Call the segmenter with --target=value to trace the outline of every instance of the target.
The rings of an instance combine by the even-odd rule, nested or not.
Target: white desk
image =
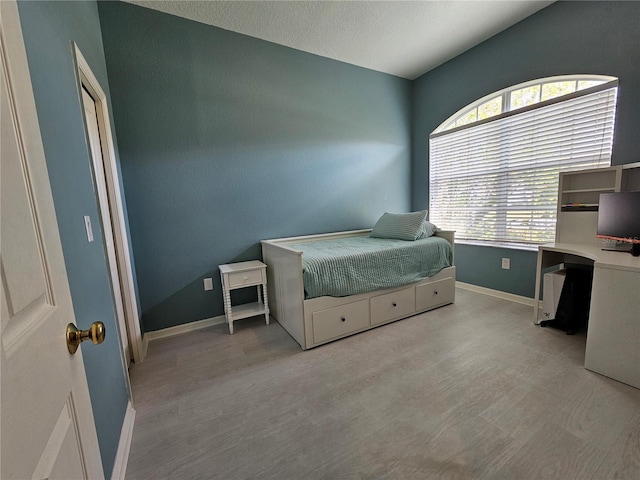
[[[562,263],[579,263],[593,265],[594,270],[585,358],[585,368],[630,385],[640,389],[640,257],[634,257],[628,253],[603,251],[597,244],[550,243],[539,247],[537,262],[534,313],[534,323],[539,324],[539,295],[543,269]]]

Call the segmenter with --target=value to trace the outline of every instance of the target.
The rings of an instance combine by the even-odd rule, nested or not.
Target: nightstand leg
[[[267,289],[266,280],[265,281],[262,286],[264,292],[263,299],[264,303],[265,313],[266,324],[269,325],[269,314]]]
[[[227,322],[229,326],[229,330],[230,334],[233,334],[233,320],[231,302],[230,294],[230,290],[227,288],[223,278],[223,300],[225,313]]]

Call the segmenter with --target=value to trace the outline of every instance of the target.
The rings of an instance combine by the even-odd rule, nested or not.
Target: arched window
[[[520,84],[484,97],[462,109],[442,123],[430,136],[430,220],[441,228],[456,230],[456,238],[464,241],[519,245],[534,245],[554,241],[557,206],[558,172],[609,166],[611,161],[617,89],[617,78],[591,75],[546,78]]]
[[[583,75],[573,76],[559,76],[540,79],[519,84],[483,97],[457,112],[440,125],[433,133],[437,133],[491,118],[503,113],[512,111],[542,102],[567,95],[616,80],[615,77],[596,75]]]

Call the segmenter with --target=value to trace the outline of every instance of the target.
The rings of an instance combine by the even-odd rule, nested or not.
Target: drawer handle
[[[246,280],[244,281],[248,280],[248,276],[244,276],[243,280]]]
[[[346,318],[345,317],[341,317],[341,321],[344,322],[346,321]]]
[[[438,291],[434,291],[434,294],[437,295],[438,295]]]
[[[393,307],[396,307],[397,305],[394,301],[392,304]]]

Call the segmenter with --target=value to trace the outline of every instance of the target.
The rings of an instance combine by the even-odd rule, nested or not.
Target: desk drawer
[[[331,339],[338,338],[365,328],[369,326],[369,300],[366,299],[313,313],[312,317],[313,333],[313,337],[314,343],[320,343]]]
[[[262,268],[257,270],[251,270],[242,272],[238,272],[230,273],[228,277],[229,288],[236,288],[244,286],[249,286],[259,284],[263,282],[262,275]]]
[[[371,298],[371,324],[376,325],[383,322],[401,318],[411,315],[415,312],[415,288],[413,287],[402,290],[374,297]]]

